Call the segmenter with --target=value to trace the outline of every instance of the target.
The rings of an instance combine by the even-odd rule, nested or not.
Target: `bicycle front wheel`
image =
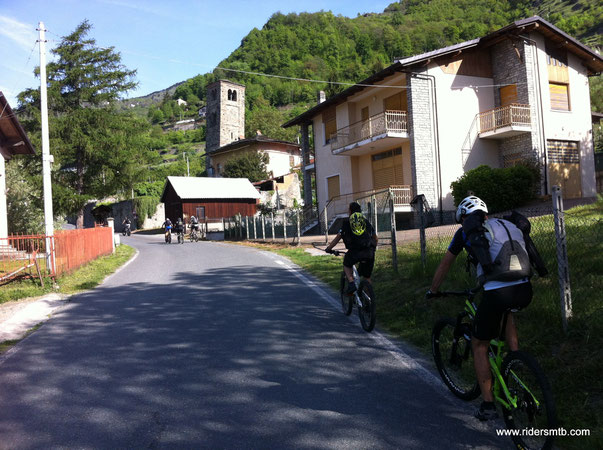
[[[362,306],[358,308],[358,312],[361,323],[363,329],[368,332],[372,331],[375,325],[376,317],[376,308],[374,291],[371,284],[364,279],[360,284],[358,291],[361,300]]]
[[[542,369],[533,357],[520,351],[515,351],[508,354],[505,358],[502,365],[502,376],[511,395],[517,399],[517,407],[503,408],[505,423],[508,429],[525,430],[541,430],[532,432],[524,436],[520,434],[511,437],[518,448],[533,449],[551,449],[554,437],[548,435],[549,431],[557,428],[555,405],[550,385]]]
[[[353,296],[351,296],[346,293],[347,281],[345,274],[342,272],[340,280],[340,294],[342,309],[343,313],[347,316],[351,314],[353,306]]]
[[[452,319],[442,319],[435,323],[432,333],[432,351],[439,374],[446,385],[455,396],[468,401],[476,398],[481,394],[476,378],[471,347],[470,332],[470,325],[463,323],[459,330],[456,329],[456,321]]]

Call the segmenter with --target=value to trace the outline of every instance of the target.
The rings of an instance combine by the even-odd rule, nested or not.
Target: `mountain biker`
[[[131,227],[131,222],[129,218],[127,216],[122,222],[122,224],[124,228],[123,230],[124,234],[128,234],[129,235]]]
[[[372,225],[362,214],[360,205],[356,202],[352,202],[349,206],[349,218],[343,222],[342,226],[337,235],[327,247],[324,252],[331,253],[337,243],[342,239],[348,251],[344,256],[343,265],[344,272],[348,280],[347,294],[352,294],[356,291],[356,286],[354,282],[353,267],[356,263],[360,263],[358,267],[358,273],[370,283],[371,281],[370,277],[374,266],[374,259],[378,238]]]
[[[184,223],[182,218],[178,218],[176,223],[174,227],[174,231],[178,234],[179,233],[184,233]]]
[[[472,333],[472,346],[474,358],[474,366],[481,392],[483,401],[475,413],[475,417],[482,421],[498,418],[492,391],[492,378],[488,356],[489,341],[498,337],[504,313],[510,309],[514,311],[527,307],[532,299],[532,287],[528,275],[514,264],[517,275],[512,277],[508,272],[506,277],[494,275],[498,269],[495,265],[501,260],[491,257],[489,264],[487,256],[491,254],[490,248],[494,248],[494,225],[502,225],[506,231],[502,235],[513,236],[513,243],[519,242],[525,252],[525,246],[521,233],[513,223],[500,219],[487,220],[488,209],[485,203],[476,196],[468,196],[460,202],[455,215],[456,221],[463,225],[456,232],[435,273],[426,298],[436,297],[439,288],[459,253],[465,248],[471,260],[477,265],[478,279],[484,290],[482,299],[475,316]],[[512,313],[509,313],[505,331],[505,337],[511,351],[518,351],[518,342],[517,333]],[[480,229],[479,233],[473,233],[471,229]],[[508,281],[499,281],[494,278],[504,278]]]
[[[189,222],[191,229],[197,231],[199,228],[199,222],[197,218],[194,215],[190,217],[190,221]]]
[[[166,235],[170,233],[173,226],[173,225],[170,219],[168,218],[166,218],[166,219],[162,225],[165,229],[165,233]]]

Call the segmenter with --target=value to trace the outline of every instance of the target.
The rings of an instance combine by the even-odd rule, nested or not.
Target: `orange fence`
[[[113,235],[111,227],[98,227],[86,229],[64,230],[56,231],[55,236],[50,238],[43,235],[13,235],[6,238],[0,238],[0,283],[9,281],[24,275],[36,275],[38,271],[53,276],[58,276],[72,271],[100,256],[112,253],[113,247]]]
[[[56,275],[60,275],[71,271],[100,256],[112,253],[113,247],[112,241],[113,239],[112,229],[109,227],[97,227],[94,228],[57,231],[54,236],[56,256],[55,263]]]

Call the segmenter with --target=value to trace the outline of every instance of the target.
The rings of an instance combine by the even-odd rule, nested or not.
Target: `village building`
[[[236,215],[253,216],[257,211],[257,206],[260,195],[255,187],[245,178],[180,177],[174,176],[168,176],[160,201],[165,204],[165,217],[174,222],[181,217],[187,224],[191,216],[195,216],[201,221],[232,217]]]
[[[11,159],[14,155],[21,154],[34,154],[35,152],[33,147],[21,125],[2,92],[0,92],[0,152],[2,156],[0,159],[0,239],[8,237],[7,207],[5,162]]]
[[[206,140],[206,163],[209,176],[216,177],[222,176],[226,163],[233,158],[249,152],[257,152],[268,155],[267,171],[270,178],[278,177],[291,173],[293,167],[300,164],[301,150],[299,144],[273,139],[262,135],[259,129],[253,138],[245,138],[245,86],[226,80],[220,80],[208,86],[206,112],[207,135]]]
[[[319,212],[339,198],[365,196],[380,190],[389,189],[394,193],[396,212],[411,211],[410,203],[415,195],[422,193],[433,208],[451,211],[454,207],[450,185],[465,172],[483,164],[493,167],[508,167],[523,162],[535,163],[541,172],[540,194],[550,194],[553,185],[561,185],[565,198],[594,197],[596,193],[593,141],[588,77],[602,73],[603,60],[597,53],[540,17],[531,17],[511,24],[483,37],[423,54],[397,60],[392,65],[319,104],[286,123],[285,127],[300,126],[302,131],[302,172],[306,185],[315,176]],[[340,202],[337,213],[344,214],[348,202]],[[312,193],[305,190],[306,203],[310,202]]]

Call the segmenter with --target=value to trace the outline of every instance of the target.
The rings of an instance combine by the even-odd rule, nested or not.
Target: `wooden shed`
[[[194,215],[200,220],[230,217],[239,214],[250,217],[256,213],[260,195],[255,187],[245,178],[178,177],[169,176],[166,181],[161,200],[165,205],[165,216],[174,222],[177,218],[181,217],[188,223],[190,216]]]

